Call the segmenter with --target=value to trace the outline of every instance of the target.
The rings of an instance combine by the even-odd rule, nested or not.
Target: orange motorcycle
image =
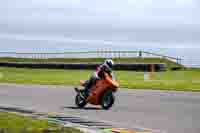
[[[101,105],[103,109],[107,109],[111,108],[115,101],[115,97],[114,94],[117,90],[119,86],[119,83],[115,80],[113,80],[111,76],[106,73],[104,73],[104,76],[105,78],[101,80],[97,80],[95,85],[92,86],[91,91],[88,96],[87,99],[82,98],[80,95],[80,93],[84,93],[84,90],[80,90],[77,88],[75,88],[75,90],[77,93],[76,97],[75,98],[75,103],[77,106],[77,107],[81,108],[85,107],[87,103],[89,103],[93,105]],[[81,81],[81,86],[85,86],[85,82],[83,81]]]

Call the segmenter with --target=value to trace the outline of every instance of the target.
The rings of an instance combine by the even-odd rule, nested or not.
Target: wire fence
[[[184,59],[181,61],[181,65],[182,64],[188,67],[196,68],[200,68],[200,59],[196,58],[193,58],[189,59]]]
[[[85,52],[73,52],[55,53],[27,53],[9,52],[0,52],[0,57],[6,57],[23,58],[41,59],[56,58],[133,58],[137,57],[146,58],[166,58],[170,60],[174,61],[180,64],[182,59],[168,56],[163,55],[149,52],[143,51],[87,51]]]
[[[28,58],[39,59],[56,58],[115,58],[132,57],[137,57],[139,55],[138,52],[139,51],[88,51],[84,52],[73,52],[55,53],[25,53],[7,52],[0,52],[0,57],[6,57],[23,58]]]

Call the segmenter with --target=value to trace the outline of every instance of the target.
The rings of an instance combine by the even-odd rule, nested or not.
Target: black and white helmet
[[[104,61],[104,65],[110,70],[108,71],[112,71],[113,65],[114,65],[114,61],[110,59],[107,59]]]

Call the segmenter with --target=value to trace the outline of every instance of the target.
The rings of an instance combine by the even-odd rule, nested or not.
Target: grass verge
[[[117,78],[120,83],[120,87],[122,88],[141,89],[152,89],[165,90],[188,91],[200,91],[200,70],[198,69],[188,69],[190,70],[178,71],[155,72],[152,79],[150,80],[144,81],[144,72],[124,71],[115,71]],[[79,80],[88,79],[92,71],[88,70],[63,70],[35,69],[13,68],[1,67],[0,70],[0,82],[3,83],[7,83],[30,84],[53,85],[77,85],[79,84]]]
[[[72,128],[63,128],[62,126],[55,124],[51,123],[47,123],[49,122],[45,120],[38,120],[28,117],[22,116],[12,113],[0,112],[0,131],[4,133],[40,133],[47,133],[45,132],[52,133],[58,133],[62,132],[63,133],[81,133],[80,131]]]

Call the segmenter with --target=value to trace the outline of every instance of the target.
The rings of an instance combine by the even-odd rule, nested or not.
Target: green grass
[[[115,71],[117,78],[120,83],[121,88],[142,89],[153,89],[166,90],[189,91],[200,91],[200,69],[187,69],[189,70],[179,71],[174,71],[158,72],[154,73],[154,75],[152,79],[147,81],[144,81],[144,72],[124,71]],[[27,84],[31,84],[54,85],[78,85],[80,80],[88,79],[92,71],[88,70],[63,70],[35,69],[13,68],[1,67],[0,70],[0,82],[3,83],[10,83]]]
[[[64,130],[64,132],[62,133],[80,133],[80,131],[75,129],[69,128],[63,128],[62,126],[55,124],[51,123],[47,123],[49,122],[45,120],[37,120],[30,117],[27,117],[19,115],[12,113],[0,112],[0,131],[4,132],[5,133],[23,133],[21,132],[30,133],[43,133],[47,130],[49,129],[53,129],[55,131],[52,133],[58,133],[62,131],[60,130]],[[50,131],[49,133],[51,133]]]
[[[75,58],[76,59],[70,58],[58,58],[42,59],[38,59],[22,58],[12,58],[6,57],[8,58],[0,58],[0,62],[32,62],[48,62],[53,63],[57,62],[68,63],[101,63],[106,59],[102,58],[85,58],[81,59]],[[162,58],[114,58],[112,59],[116,62],[114,63],[164,63],[168,65],[166,66],[170,69],[172,68],[183,67],[182,65],[178,64],[175,62]]]

